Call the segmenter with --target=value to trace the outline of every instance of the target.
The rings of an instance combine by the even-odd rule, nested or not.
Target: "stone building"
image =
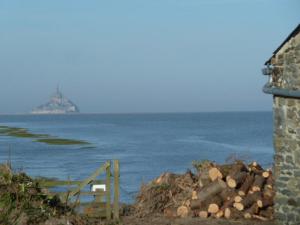
[[[266,63],[262,73],[269,76],[269,81],[263,88],[264,93],[273,94],[273,106],[274,128],[273,138],[275,151],[274,162],[274,172],[276,180],[275,215],[280,224],[291,225],[300,225],[300,23],[295,29],[274,52],[270,59]]]

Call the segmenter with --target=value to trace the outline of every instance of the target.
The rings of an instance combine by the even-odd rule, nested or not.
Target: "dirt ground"
[[[158,215],[156,216],[147,217],[143,218],[139,218],[131,216],[122,217],[121,220],[121,224],[128,225],[276,225],[276,221],[265,221],[267,222],[256,220],[238,220],[233,221],[233,220],[218,219],[210,218],[206,219],[200,218],[194,218],[174,219],[170,219],[166,218],[163,216]]]

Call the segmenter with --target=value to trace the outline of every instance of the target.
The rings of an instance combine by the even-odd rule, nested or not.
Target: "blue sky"
[[[82,112],[118,113],[137,112],[181,112],[271,110],[273,98],[262,93],[261,89],[267,79],[260,72],[263,64],[284,39],[300,22],[300,0],[159,0],[143,1],[139,0],[111,1],[92,0],[88,1],[70,0],[53,0],[49,1],[33,0],[0,0],[0,113],[26,113],[36,106],[46,102],[59,83],[64,94],[78,104]]]

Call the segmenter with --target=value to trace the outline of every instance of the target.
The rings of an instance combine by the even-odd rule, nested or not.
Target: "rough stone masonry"
[[[290,225],[300,225],[300,24],[296,28],[275,52],[271,58],[265,63],[266,67],[263,71],[265,75],[269,75],[270,79],[264,88],[264,92],[274,95],[273,96],[274,138],[273,136],[275,150],[274,163],[275,184],[276,188],[275,207],[275,217],[279,224]]]

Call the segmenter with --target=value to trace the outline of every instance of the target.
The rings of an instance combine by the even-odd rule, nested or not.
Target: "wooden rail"
[[[39,180],[40,186],[47,188],[53,188],[61,186],[69,187],[67,192],[53,192],[51,193],[56,194],[61,197],[62,201],[68,202],[69,198],[76,197],[78,199],[82,196],[93,196],[94,200],[91,202],[83,204],[79,204],[84,207],[87,214],[99,217],[104,217],[108,220],[111,220],[113,214],[113,219],[117,221],[119,220],[119,179],[120,175],[119,168],[119,160],[113,160],[113,170],[114,186],[114,190],[113,211],[111,205],[111,176],[112,178],[111,169],[112,165],[110,161],[108,161],[101,166],[96,171],[83,181],[59,180],[51,180],[43,179]],[[83,189],[88,185],[98,185],[103,183],[105,186],[105,190],[98,189],[95,191],[84,191]],[[101,180],[97,179],[101,174],[105,174],[105,180]],[[105,196],[105,202],[103,199]],[[71,189],[69,188],[74,187]]]
[[[119,220],[119,175],[120,177],[119,168],[119,162],[118,160],[114,160],[114,205],[114,210],[113,214],[114,216],[114,220]]]

